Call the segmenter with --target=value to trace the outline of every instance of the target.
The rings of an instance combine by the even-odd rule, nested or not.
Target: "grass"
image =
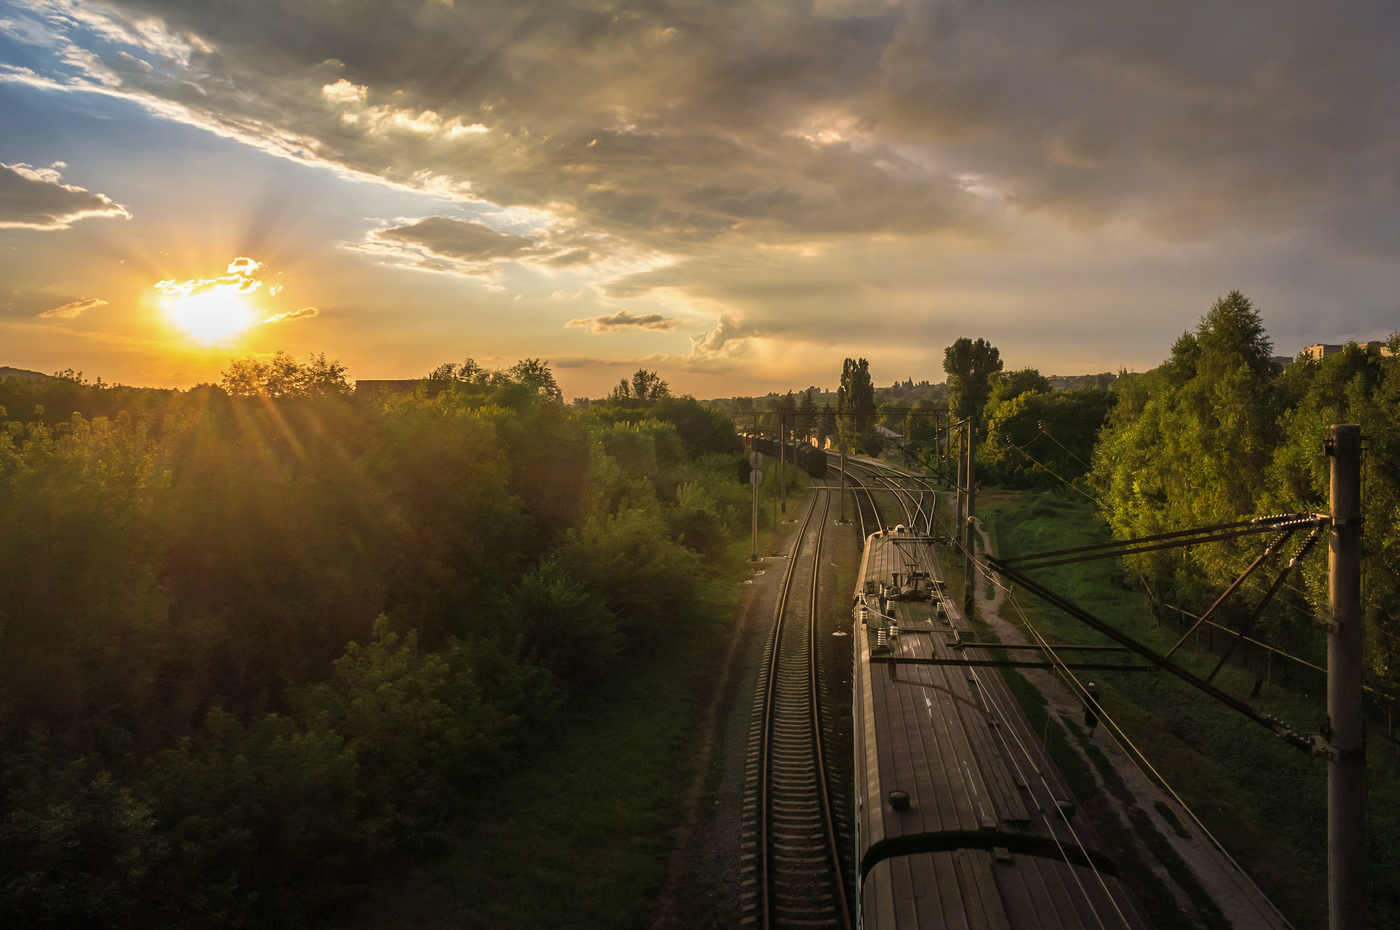
[[[452,850],[427,865],[430,878],[468,908],[468,925],[516,930],[595,930],[645,927],[662,883],[671,846],[671,831],[682,814],[677,798],[684,792],[684,761],[730,624],[728,614],[703,627],[681,630],[599,693],[571,710],[558,735],[512,776],[490,786],[480,797],[473,823]],[[737,580],[748,572],[749,539],[735,540],[728,560]],[[804,488],[789,479],[789,515],[801,514]],[[760,518],[759,553],[773,552],[777,536]]]
[[[664,876],[677,759],[687,740],[696,712],[695,668],[706,665],[715,643],[698,635],[615,689],[613,694],[574,714],[562,738],[515,777],[494,785],[481,799],[482,816],[456,850],[433,865],[433,875],[470,906],[487,926],[517,928],[623,928],[643,925]]]
[[[1215,835],[1297,927],[1323,926],[1326,922],[1326,764],[1295,751],[1261,727],[1165,673],[1108,673],[1097,674],[1103,707]],[[1089,503],[1056,496],[994,494],[979,502],[979,511],[991,528],[1000,553],[1007,556],[1086,545],[1109,538]],[[1375,926],[1400,926],[1400,791],[1400,753],[1391,741],[1374,737],[1367,746],[1371,860],[1373,865],[1372,918]],[[1156,625],[1147,595],[1134,587],[1115,561],[1102,561],[1060,566],[1036,572],[1038,581],[1161,652],[1175,643],[1174,631]],[[1308,698],[1269,684],[1252,704],[1302,730],[1316,729],[1323,713],[1316,696]],[[1101,645],[1108,639],[1024,595],[1017,599],[1032,621],[1053,641]],[[1228,666],[1217,680],[1229,693],[1248,699],[1254,676]],[[1214,656],[1178,652],[1182,664],[1204,676],[1214,664]]]

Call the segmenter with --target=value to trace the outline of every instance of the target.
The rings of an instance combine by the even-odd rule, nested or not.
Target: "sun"
[[[173,301],[169,313],[174,322],[196,340],[206,343],[216,343],[228,341],[253,324],[254,314],[241,294],[215,289],[182,296]]]

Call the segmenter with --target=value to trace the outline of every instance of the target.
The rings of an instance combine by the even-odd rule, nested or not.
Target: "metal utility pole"
[[[964,606],[964,615],[971,616],[975,600],[975,526],[974,522],[975,510],[975,420],[970,416],[967,421],[966,486],[966,560]]]
[[[1328,766],[1328,887],[1330,930],[1364,930],[1367,918],[1365,851],[1365,747],[1362,697],[1363,625],[1360,578],[1362,520],[1360,502],[1360,426],[1353,424],[1333,424],[1327,446],[1331,457],[1329,582],[1330,618],[1328,629],[1328,718],[1323,734],[1330,750]]]
[[[785,415],[780,412],[779,417],[779,477],[781,493],[781,508],[784,516],[787,512],[787,498],[785,464],[785,449],[787,434]]]
[[[762,473],[760,469],[762,461],[762,455],[756,448],[758,432],[757,426],[758,418],[755,412],[753,431],[750,444],[750,482],[752,490],[751,556],[750,562],[759,562],[757,549],[758,535],[758,489],[762,480]]]
[[[953,532],[956,539],[961,541],[964,510],[965,488],[964,479],[963,434],[960,429],[957,435],[957,450],[955,460],[955,508]]]
[[[840,502],[840,512],[838,523],[843,525],[847,522],[845,516],[844,508],[845,496],[845,478],[846,448],[844,440],[838,440],[840,452],[840,478],[838,488],[838,494]]]

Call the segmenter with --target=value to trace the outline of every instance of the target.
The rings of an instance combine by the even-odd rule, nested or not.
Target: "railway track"
[[[867,477],[874,489],[891,492],[904,516],[903,523],[918,532],[927,535],[934,535],[937,500],[937,493],[928,478],[909,474],[886,465],[861,461],[856,464],[857,472]]]
[[[819,608],[818,592],[823,534],[830,519],[832,488],[824,486],[811,499],[791,550],[759,676],[751,730],[745,798],[743,924],[768,928],[829,927],[850,930],[851,913],[838,850],[839,833],[826,770],[815,632]]]

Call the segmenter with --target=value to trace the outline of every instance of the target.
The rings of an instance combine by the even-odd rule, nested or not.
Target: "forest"
[[[1286,365],[1277,360],[1261,314],[1249,298],[1234,290],[1214,303],[1195,328],[1178,337],[1163,364],[1143,374],[1123,373],[1109,385],[1054,392],[1034,368],[1006,372],[994,347],[982,358],[948,356],[951,401],[981,422],[978,474],[1005,487],[1053,490],[1091,500],[1115,537],[1125,539],[1281,513],[1314,513],[1328,510],[1330,462],[1324,445],[1331,423],[1359,423],[1363,439],[1363,595],[1366,621],[1368,681],[1374,700],[1391,705],[1400,694],[1400,333],[1383,344],[1348,345],[1319,359],[1303,353]],[[1146,588],[1160,608],[1199,616],[1263,549],[1264,543],[1249,537],[1228,543],[1144,554],[1127,560],[1119,579],[1126,587]],[[1326,540],[1302,553],[1298,572],[1287,579],[1261,616],[1256,632],[1273,646],[1325,666],[1325,640],[1320,623],[1327,610]],[[1225,626],[1240,629],[1268,584],[1255,577],[1217,615]],[[1300,549],[1301,533],[1267,571],[1272,574]]]
[[[313,926],[336,922],[393,859],[429,853],[447,839],[483,785],[507,776],[553,735],[565,709],[662,646],[668,632],[721,618],[731,607],[733,564],[747,554],[748,492],[733,479],[737,441],[730,420],[640,371],[646,396],[621,395],[581,412],[564,405],[550,368],[533,359],[496,371],[471,362],[443,364],[409,393],[355,393],[341,364],[318,355],[303,363],[281,353],[269,361],[235,360],[221,381],[182,391],[150,391],[88,383],[70,371],[47,381],[0,380],[0,912],[8,927]]]

